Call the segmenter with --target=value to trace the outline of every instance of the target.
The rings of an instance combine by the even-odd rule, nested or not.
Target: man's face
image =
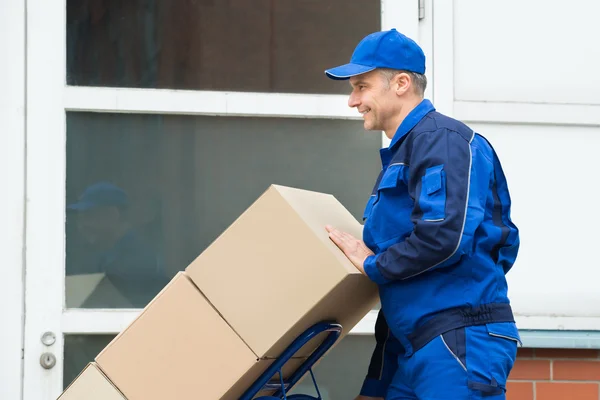
[[[392,117],[396,114],[398,105],[398,99],[395,91],[391,89],[389,83],[382,73],[376,70],[350,78],[350,83],[352,87],[352,92],[349,98],[348,105],[353,108],[355,107],[363,116],[365,130],[386,130]]]
[[[78,228],[85,239],[91,244],[100,248],[110,247],[115,239],[119,226],[120,215],[118,209],[114,207],[100,207],[93,209],[80,212],[77,217]]]

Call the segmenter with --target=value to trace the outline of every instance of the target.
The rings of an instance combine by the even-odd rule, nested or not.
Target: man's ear
[[[409,90],[412,85],[412,80],[408,74],[403,72],[398,74],[394,77],[394,81],[392,87],[395,91],[397,95],[403,95]]]

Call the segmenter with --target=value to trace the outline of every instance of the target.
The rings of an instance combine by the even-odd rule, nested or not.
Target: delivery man
[[[384,131],[392,143],[380,151],[382,169],[365,209],[363,238],[364,242],[330,226],[326,227],[331,238],[357,267],[379,286],[382,307],[375,329],[377,343],[359,399],[489,399],[505,399],[506,381],[515,360],[519,336],[509,302],[505,275],[513,265],[519,248],[518,230],[509,217],[511,202],[506,180],[498,158],[488,141],[463,123],[437,112],[431,102],[423,98],[426,85],[424,52],[413,40],[394,30],[369,34],[357,46],[349,63],[325,71],[329,78],[349,81],[352,88],[348,104],[363,115],[365,130]]]

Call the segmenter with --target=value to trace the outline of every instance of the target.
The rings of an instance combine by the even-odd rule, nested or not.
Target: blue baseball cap
[[[124,207],[128,205],[128,199],[126,193],[120,188],[108,182],[101,182],[88,186],[81,195],[76,203],[70,204],[67,208],[70,210],[84,211],[100,207],[109,207],[113,206],[118,207]]]
[[[371,71],[377,68],[387,68],[425,74],[425,56],[423,51],[419,45],[414,41],[393,28],[391,30],[372,33],[361,40],[353,52],[350,63],[329,69],[325,71],[326,75],[331,79],[342,80]]]

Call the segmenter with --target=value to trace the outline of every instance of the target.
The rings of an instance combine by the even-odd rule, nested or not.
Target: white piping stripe
[[[350,78],[350,77],[366,73],[374,70],[377,67],[374,67],[370,69],[365,71],[358,74],[349,75],[345,75],[341,76],[342,75],[336,75],[330,72],[325,71],[325,73],[331,76],[338,78]]]
[[[388,166],[388,168],[392,166],[399,165],[407,166],[407,167],[410,165],[403,163],[393,163]],[[371,197],[375,197],[377,195],[375,194],[371,194],[370,198]]]
[[[492,336],[502,338],[509,340],[514,341],[518,344],[522,346],[522,345],[521,341],[515,338],[507,336],[497,334],[489,332],[489,335]]]
[[[425,219],[422,221],[429,222],[438,222],[446,220],[444,219],[446,218],[442,218],[438,219]]]
[[[454,353],[449,347],[445,341],[442,335],[440,335],[440,337],[442,341],[450,353],[458,362],[465,371],[467,371],[467,369],[465,365],[462,362]]]
[[[443,263],[452,257],[459,249],[462,238],[464,232],[464,228],[466,223],[468,206],[469,202],[470,188],[471,175],[472,161],[472,150],[469,141],[469,156],[470,154],[469,163],[469,170],[467,190],[465,205],[464,216],[462,226],[457,245],[453,252],[445,259],[430,267],[424,270],[412,275],[403,279],[408,279],[428,271],[433,268]]]

